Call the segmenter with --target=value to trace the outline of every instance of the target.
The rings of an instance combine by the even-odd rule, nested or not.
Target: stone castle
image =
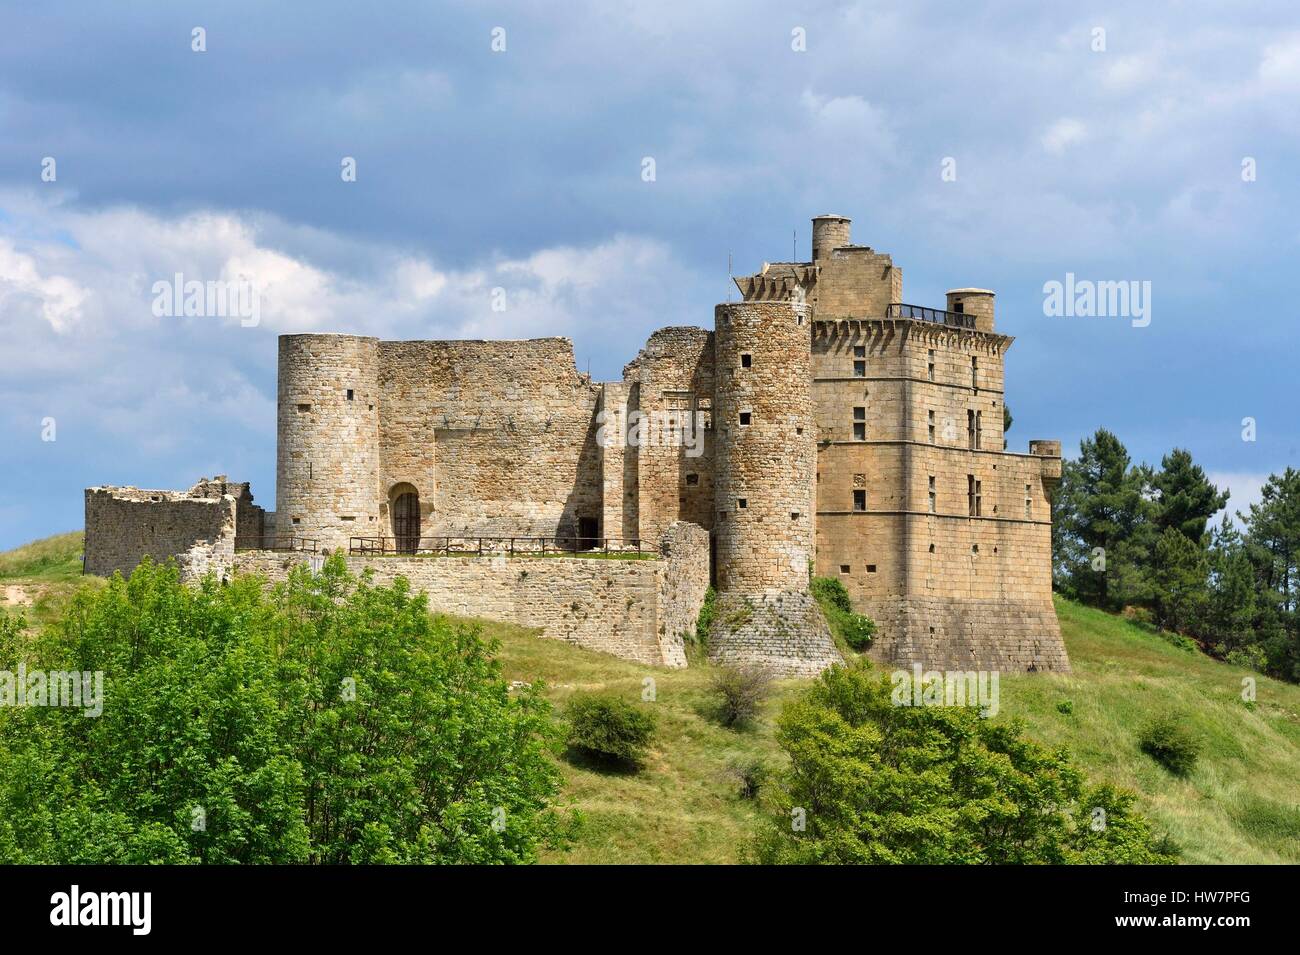
[[[279,339],[276,512],[262,512],[245,484],[205,479],[186,492],[91,487],[87,492],[86,572],[130,571],[143,556],[176,557],[188,575],[253,569],[274,578],[326,551],[343,551],[355,568],[372,567],[380,578],[406,575],[440,609],[540,625],[545,634],[655,665],[686,665],[684,647],[710,582],[718,593],[708,652],[716,660],[761,663],[785,673],[812,674],[840,658],[810,589],[810,574],[841,579],[858,609],[878,622],[873,657],[936,669],[1068,670],[1051,598],[1051,494],[1061,474],[1059,441],[1030,441],[1028,454],[1005,450],[1003,365],[1012,338],[996,333],[993,291],[955,288],[942,310],[903,304],[901,271],[886,254],[850,242],[850,219],[826,214],[813,219],[812,261],[768,263],[757,274],[735,279],[742,300],[716,306],[713,330],[675,326],[656,331],[617,382],[597,383],[577,371],[570,340],[391,342],[342,334],[285,335]]]

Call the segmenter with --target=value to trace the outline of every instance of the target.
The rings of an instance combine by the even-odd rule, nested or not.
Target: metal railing
[[[261,537],[244,536],[235,538],[235,550],[244,550],[299,551],[306,552],[317,552],[319,548],[319,540],[292,536],[288,537],[265,536]]]
[[[973,314],[949,311],[901,303],[888,304],[886,311],[886,318],[905,318],[933,322],[962,328],[975,329],[975,318]]]
[[[599,553],[644,555],[658,553],[653,549],[644,547],[641,539],[586,537],[558,537],[437,536],[433,537],[352,537],[348,549],[351,555],[374,556],[449,555],[495,555],[522,556]]]

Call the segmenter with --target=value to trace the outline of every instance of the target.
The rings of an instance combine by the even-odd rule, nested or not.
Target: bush
[[[736,727],[746,725],[756,717],[764,702],[770,695],[774,674],[761,666],[748,665],[720,667],[714,670],[710,679],[710,686],[716,700],[718,719],[725,727]]]
[[[1134,796],[1108,785],[1090,786],[1062,750],[1049,750],[1024,737],[1019,725],[982,719],[976,706],[896,706],[889,677],[860,664],[826,670],[806,693],[784,706],[776,736],[791,763],[768,791],[772,812],[767,825],[751,845],[747,858],[762,863],[1044,864],[1144,864],[1172,862],[1167,844],[1157,838],[1144,817],[1134,810]]]
[[[757,798],[761,790],[771,775],[770,770],[765,761],[758,757],[741,757],[730,760],[727,766],[727,775],[736,784],[738,797],[745,800],[753,800]]]
[[[566,714],[569,722],[568,745],[575,750],[597,760],[640,766],[643,762],[645,752],[652,741],[657,722],[652,713],[612,694],[580,694],[574,696],[568,704]]]
[[[1165,715],[1154,719],[1145,726],[1139,736],[1140,748],[1176,776],[1184,777],[1190,773],[1198,759],[1201,745],[1199,740],[1183,726],[1175,716]]]
[[[181,586],[175,565],[141,564],[126,581],[118,574],[103,588],[85,587],[74,596],[62,620],[22,647],[14,646],[12,628],[0,623],[1,648],[33,669],[104,672],[101,716],[87,719],[78,708],[0,707],[0,863],[470,863],[535,861],[539,848],[562,839],[560,820],[548,806],[559,791],[561,777],[547,751],[559,745],[559,732],[538,689],[510,694],[488,643],[475,628],[434,620],[403,580],[381,588],[351,577],[337,555],[315,576],[301,566],[269,595],[258,578],[238,577],[226,587],[209,578],[198,588]]]
[[[1058,712],[1064,715],[1071,715],[1073,712],[1073,703],[1069,700],[1065,700],[1058,702],[1056,708]]]
[[[818,602],[834,634],[850,648],[860,652],[869,649],[876,631],[876,625],[869,617],[853,612],[849,595],[842,582],[835,578],[819,577],[812,580],[811,588],[813,596]]]

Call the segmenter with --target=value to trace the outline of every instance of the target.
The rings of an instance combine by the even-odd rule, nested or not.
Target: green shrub
[[[1056,707],[1057,711],[1065,715],[1069,715],[1073,713],[1073,703],[1069,700],[1059,701]]]
[[[853,612],[849,595],[842,582],[835,578],[821,577],[813,579],[811,589],[823,612],[834,635],[850,648],[860,652],[869,649],[876,632],[876,625],[869,617]]]
[[[93,719],[70,707],[0,707],[0,863],[474,863],[535,861],[540,848],[562,838],[563,827],[550,806],[562,779],[549,753],[560,741],[539,686],[510,694],[494,657],[495,647],[474,628],[431,619],[424,596],[411,594],[404,579],[382,587],[351,577],[337,554],[315,575],[301,565],[269,594],[259,578],[238,577],[225,587],[210,577],[199,587],[182,586],[175,565],[141,564],[130,577],[79,590],[59,621],[20,647],[0,613],[0,650],[35,670],[103,671],[102,714]]]
[[[777,740],[791,761],[769,789],[770,820],[751,845],[747,858],[761,863],[934,864],[1147,864],[1172,862],[1167,842],[1159,840],[1144,817],[1134,810],[1134,795],[1109,785],[1089,785],[1063,750],[1049,750],[1024,737],[1020,725],[981,718],[977,706],[895,706],[890,676],[858,663],[829,669],[802,696],[786,704],[778,723]]]
[[[642,765],[645,753],[653,738],[657,722],[653,713],[612,694],[577,694],[570,700],[566,712],[569,723],[568,745],[575,750],[594,759],[636,766]]]
[[[1140,748],[1176,776],[1187,776],[1194,767],[1199,756],[1201,745],[1199,740],[1181,724],[1175,716],[1165,714],[1152,720],[1144,727],[1139,736]]]
[[[707,650],[709,633],[716,613],[716,590],[710,585],[706,591],[697,619],[695,635],[695,643],[702,650]]]
[[[727,765],[727,775],[735,783],[738,797],[745,800],[755,800],[771,775],[770,768],[761,757],[738,757],[729,761]]]
[[[766,699],[770,696],[774,674],[769,670],[760,666],[747,665],[743,666],[725,666],[714,669],[710,677],[710,688],[715,699],[719,722],[726,727],[739,727],[750,723],[757,715]]]

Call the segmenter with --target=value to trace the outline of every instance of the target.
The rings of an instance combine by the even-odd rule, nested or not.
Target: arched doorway
[[[392,531],[398,553],[414,553],[418,550],[421,533],[420,505],[418,492],[411,484],[399,484],[392,488],[390,509],[392,524]]]

